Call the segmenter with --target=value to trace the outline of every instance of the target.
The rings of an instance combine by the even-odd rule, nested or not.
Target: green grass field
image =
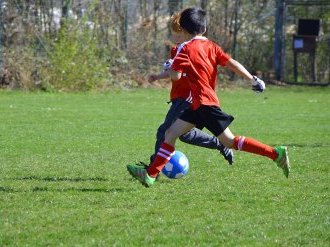
[[[241,152],[235,152],[235,163],[231,168],[216,151],[196,147],[178,142],[177,149],[182,151],[189,157],[190,167],[188,175],[183,179],[171,180],[164,177],[152,187],[147,189],[131,179],[126,170],[126,165],[133,162],[147,161],[153,150],[156,130],[168,108],[166,103],[168,91],[164,89],[144,89],[112,92],[103,94],[95,93],[68,94],[64,93],[29,93],[13,91],[0,91],[0,246],[330,246],[330,110],[330,88],[280,87],[269,87],[265,93],[258,95],[247,89],[219,90],[223,110],[235,116],[235,120],[231,127],[233,133],[252,137],[271,145],[288,145],[292,170],[288,180],[274,163],[266,158]]]

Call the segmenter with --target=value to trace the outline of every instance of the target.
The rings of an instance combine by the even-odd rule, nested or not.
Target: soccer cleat
[[[135,165],[142,166],[146,169],[150,166],[149,165],[141,161]],[[156,179],[156,181],[160,180],[160,174],[157,174]]]
[[[290,171],[290,166],[289,162],[288,151],[287,147],[283,146],[277,146],[279,147],[275,147],[275,150],[278,154],[278,156],[276,160],[275,161],[278,167],[282,169],[283,169],[283,171],[284,175],[288,178]]]
[[[229,165],[232,165],[233,164],[234,156],[233,151],[230,149],[222,145],[219,148],[220,153],[222,154],[224,158],[228,161]]]
[[[145,187],[149,187],[153,185],[153,184],[156,179],[151,177],[147,174],[147,170],[143,167],[140,165],[132,164],[134,165],[127,165],[127,169],[128,171],[131,175],[133,177],[140,181]]]
[[[144,167],[146,169],[147,169],[149,165],[144,162],[140,161],[140,162],[136,164],[136,165]]]

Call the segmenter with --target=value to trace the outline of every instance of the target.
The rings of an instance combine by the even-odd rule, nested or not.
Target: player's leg
[[[176,120],[166,132],[165,134],[165,138],[164,142],[169,144],[173,146],[175,146],[175,143],[178,137],[186,133],[190,130],[195,127],[195,125],[189,122],[183,120],[179,118],[179,119]]]
[[[234,119],[233,117],[223,112],[219,107],[213,106],[203,106],[199,112],[199,117],[205,120],[203,125],[212,132],[226,147],[248,152],[268,157],[277,163],[277,167],[278,166],[283,169],[285,175],[287,178],[290,170],[287,148],[285,147],[278,147],[274,148],[260,142],[252,138],[248,138],[243,136],[234,136],[228,127]]]
[[[186,109],[190,106],[190,103],[186,101],[183,99],[175,99],[170,102],[170,107],[166,115],[163,123],[158,127],[156,135],[156,141],[154,147],[154,152],[150,157],[150,162],[147,164],[141,161],[134,165],[142,166],[143,168],[147,168],[153,161],[161,145],[164,141],[166,131],[174,122],[184,111]]]
[[[233,149],[247,152],[256,154],[267,157],[271,159],[276,162],[278,167],[282,168],[285,175],[287,178],[290,171],[290,168],[288,156],[287,147],[272,147],[261,142],[255,139],[243,136],[234,136],[230,130],[227,127],[224,132],[219,135],[218,137],[221,142],[228,147]]]
[[[211,149],[218,149],[220,142],[215,136],[207,134],[207,133],[197,128],[194,128],[179,137],[180,141],[184,142],[185,143],[201,147],[203,147]]]
[[[212,149],[216,149],[220,151],[220,152],[228,162],[230,164],[234,163],[233,162],[233,151],[230,149],[226,147],[220,142],[218,138],[213,135],[210,135],[202,131],[202,130],[198,128],[194,128],[179,137],[181,141],[189,144],[207,148]]]
[[[228,127],[218,136],[218,138],[223,144],[224,145],[229,148],[233,148],[234,140],[235,137]]]
[[[161,144],[164,142],[165,134],[166,131],[177,118],[177,112],[180,111],[184,111],[180,109],[186,109],[187,106],[182,101],[178,100],[175,100],[170,103],[170,107],[168,111],[162,124],[157,128],[156,137],[156,141],[154,147],[154,153],[150,156],[149,160],[150,160],[148,164],[144,162],[141,161],[135,165],[143,166],[145,168],[146,168],[150,165],[156,156]],[[187,101],[187,105],[189,106],[189,104]]]
[[[230,130],[229,128],[226,128],[224,132],[219,135],[218,137],[221,142],[228,147],[233,148],[236,150],[244,151],[264,156],[268,157],[273,160],[277,159],[278,154],[276,152],[274,148],[260,142],[252,138],[241,136],[234,136]]]
[[[225,146],[214,136],[206,133],[202,131],[198,128],[194,128],[178,138],[182,141],[189,144],[207,148],[212,149],[217,149],[222,154],[229,164],[233,164],[233,151]],[[166,130],[168,129],[175,120],[179,118],[186,109],[190,108],[190,103],[183,99],[176,99],[171,102],[171,106],[167,114],[163,123],[159,127],[157,131],[154,153],[150,157],[150,165],[155,157],[160,147],[161,143],[163,143]]]
[[[176,99],[171,102],[171,105],[167,113],[163,123],[161,124],[157,130],[154,152],[155,153],[150,156],[150,162],[151,164],[156,155],[161,145],[164,141],[165,137],[165,132],[186,109],[190,107],[190,103],[182,99]]]
[[[137,165],[127,165],[127,169],[132,176],[140,181],[144,186],[148,187],[152,185],[156,179],[157,176],[165,165],[169,161],[175,150],[174,146],[177,138],[184,133],[190,130],[194,125],[190,123],[184,121],[178,118],[165,133],[165,141],[161,145],[154,160],[151,164],[147,169],[141,166]]]

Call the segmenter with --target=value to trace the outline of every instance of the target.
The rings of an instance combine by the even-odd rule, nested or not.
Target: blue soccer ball
[[[175,151],[174,155],[173,155],[169,161],[164,167],[162,170],[162,173],[166,176],[171,179],[176,179],[180,178],[184,176],[188,173],[189,167],[189,162],[187,158],[183,153],[179,151]]]

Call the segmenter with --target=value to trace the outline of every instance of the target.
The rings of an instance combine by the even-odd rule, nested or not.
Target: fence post
[[[275,27],[275,33],[274,54],[274,63],[276,79],[279,80],[283,80],[284,70],[284,56],[285,56],[284,52],[285,46],[284,42],[285,38],[284,28],[285,12],[286,5],[285,4],[285,0],[277,0],[276,3]]]
[[[0,0],[0,79],[3,77],[2,73],[4,73],[4,37],[3,30],[4,32],[3,25],[3,0]]]

